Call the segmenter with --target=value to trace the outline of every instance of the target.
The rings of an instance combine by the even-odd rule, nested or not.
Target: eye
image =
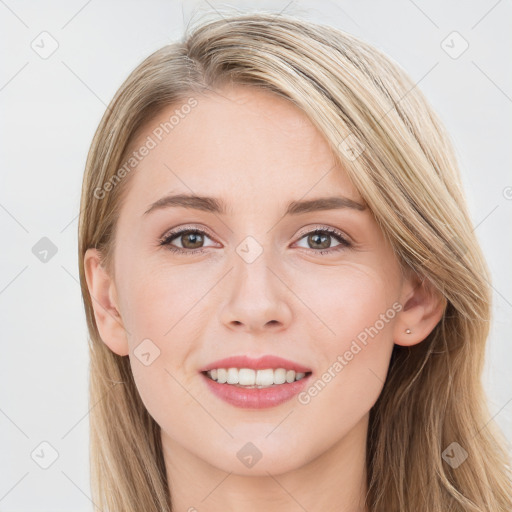
[[[205,238],[210,238],[206,232],[195,227],[194,229],[183,229],[169,233],[159,242],[159,245],[166,246],[172,252],[183,254],[196,254],[202,252],[204,247]],[[177,240],[181,245],[180,247],[172,244],[173,240]]]
[[[166,246],[171,252],[190,255],[205,252],[203,248],[216,244],[204,245],[206,239],[212,239],[206,231],[196,228],[183,228],[166,234],[159,242],[159,245]],[[302,235],[299,241],[305,239],[309,249],[313,250],[321,255],[334,253],[350,247],[352,245],[343,235],[340,231],[332,228],[323,227],[312,230]],[[339,244],[333,246],[331,240],[336,239]],[[180,244],[178,247],[172,243],[176,240]]]
[[[332,253],[351,247],[351,243],[345,239],[342,233],[335,229],[331,228],[319,228],[307,233],[299,239],[299,241],[304,239],[308,245],[308,248],[313,249],[322,255],[326,253]],[[338,245],[333,246],[331,242],[333,238],[339,242]]]

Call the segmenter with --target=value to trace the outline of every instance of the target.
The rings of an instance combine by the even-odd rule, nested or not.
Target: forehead
[[[166,107],[143,128],[132,147],[135,151],[145,144],[153,146],[139,162],[133,174],[128,200],[153,201],[169,191],[226,197],[230,201],[239,202],[241,207],[254,201],[262,204],[272,201],[282,202],[303,197],[309,193],[314,196],[338,192],[354,200],[361,201],[359,194],[350,181],[344,169],[336,162],[326,141],[303,112],[289,101],[269,91],[250,86],[236,85],[194,96],[195,106],[185,108],[187,100]]]

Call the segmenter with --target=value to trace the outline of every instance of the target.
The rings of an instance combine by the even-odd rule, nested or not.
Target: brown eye
[[[315,250],[321,255],[338,251],[351,247],[351,243],[342,236],[341,232],[334,230],[331,228],[325,228],[323,229],[316,229],[302,236],[299,240],[299,242],[305,241],[307,245],[306,248]],[[339,243],[332,244],[333,239]]]
[[[330,247],[331,243],[330,238],[331,240],[331,235],[320,234],[318,233],[314,233],[309,235],[307,241],[311,248],[318,249],[326,249]]]
[[[195,232],[188,232],[180,234],[179,238],[182,242],[182,248],[193,249],[199,248],[204,241],[202,234]]]
[[[159,243],[160,245],[165,246],[171,251],[182,254],[196,254],[202,252],[204,248],[214,245],[213,243],[205,245],[205,240],[211,240],[208,234],[198,229],[184,229],[182,230],[173,232],[164,237]]]

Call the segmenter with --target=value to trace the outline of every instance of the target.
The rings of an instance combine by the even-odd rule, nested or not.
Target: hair
[[[90,458],[92,498],[97,507],[110,512],[159,512],[172,510],[170,487],[166,474],[159,427],[142,403],[131,371],[129,357],[114,354],[99,336],[84,270],[84,254],[89,247],[100,250],[103,266],[114,277],[113,254],[119,209],[132,175],[118,174],[135,139],[164,106],[186,104],[190,98],[226,84],[250,86],[272,92],[296,105],[322,134],[389,240],[403,271],[411,271],[447,299],[443,317],[424,341],[411,347],[394,345],[387,377],[380,396],[370,411],[366,456],[367,484],[366,506],[370,512],[495,511],[510,510],[512,499],[510,461],[504,435],[491,418],[481,380],[491,316],[490,273],[475,235],[462,188],[459,169],[450,136],[420,90],[396,62],[376,48],[341,30],[288,16],[259,13],[245,13],[204,22],[186,30],[183,38],[152,53],[129,75],[111,101],[95,133],[87,159],[82,188],[79,224],[79,274],[89,334],[90,366]],[[467,452],[467,459],[457,467],[446,462],[442,452],[455,442]],[[347,147],[362,150],[357,158],[350,157]]]

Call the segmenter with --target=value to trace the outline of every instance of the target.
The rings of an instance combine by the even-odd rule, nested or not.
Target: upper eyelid
[[[337,235],[345,239],[349,239],[349,236],[345,234],[341,229],[335,228],[323,225],[315,225],[317,226],[303,228],[298,232],[297,236],[301,238],[307,234],[317,231],[324,231],[328,233],[333,236]]]
[[[162,236],[161,239],[164,239],[181,234],[184,232],[195,231],[203,232],[212,238],[216,238],[214,236],[207,228],[194,225],[184,225],[184,226],[166,231]]]

